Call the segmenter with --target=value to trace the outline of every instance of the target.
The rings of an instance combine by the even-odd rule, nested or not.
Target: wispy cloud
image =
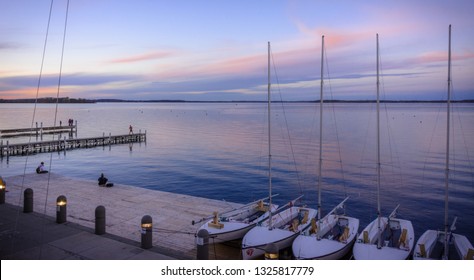
[[[170,51],[154,51],[156,52],[151,52],[125,57],[114,59],[107,61],[109,63],[132,63],[144,61],[161,59],[169,57],[170,57],[176,52]]]
[[[15,49],[19,48],[19,45],[14,43],[8,42],[0,42],[0,50]]]
[[[447,62],[448,58],[448,54],[447,51],[435,51],[433,52],[428,52],[420,54],[420,55],[413,59],[414,64],[415,63],[420,63],[424,64],[442,62]],[[470,51],[465,51],[467,52],[460,53],[456,53],[452,55],[452,60],[455,61],[460,61],[474,58],[474,52]]]

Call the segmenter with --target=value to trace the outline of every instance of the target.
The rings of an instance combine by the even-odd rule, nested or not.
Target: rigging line
[[[470,156],[468,147],[466,139],[466,135],[465,135],[463,127],[461,117],[459,112],[457,115],[459,123],[460,129],[460,131],[462,138],[465,150],[465,153],[467,157],[467,161],[469,168],[471,171],[471,181],[474,185],[474,177],[473,166],[470,160]],[[453,81],[451,81],[451,91],[454,96],[455,92],[454,94],[454,88]],[[456,108],[457,110],[457,106],[451,106],[454,108],[452,109]],[[454,110],[453,111],[454,114]]]
[[[423,184],[422,187],[422,194],[424,190],[425,175],[429,157],[429,153],[430,155],[432,151],[433,140],[435,139],[435,134],[437,130],[438,125],[440,122],[439,118],[440,120],[441,111],[444,107],[441,106],[444,104],[440,103],[438,105],[438,110],[436,116],[434,127],[432,132],[431,135],[428,147],[428,151],[427,151],[425,156],[425,160],[423,164],[422,179]]]
[[[336,118],[335,108],[335,104],[333,102],[331,105],[333,116],[336,135],[336,140],[338,148],[338,152],[339,160],[341,171],[342,180],[345,198],[346,197],[348,196],[346,180],[345,179],[343,166],[342,159],[341,146],[339,138],[338,128]],[[327,57],[327,53],[326,49],[324,50],[326,66],[327,77],[331,99],[334,100],[333,92],[332,89],[331,80],[328,61]]]
[[[48,41],[51,19],[53,4],[54,0],[51,0],[48,19],[46,28],[46,32],[44,41],[43,48],[41,63],[38,80],[37,85],[35,100],[30,128],[32,128],[35,120],[37,104],[42,77],[43,70],[47,45]],[[22,193],[23,193],[26,171],[28,163],[29,155],[30,151],[31,150],[27,149],[23,173],[20,190],[20,195],[18,199],[18,206],[21,202]],[[17,230],[20,210],[19,207],[16,214],[15,225],[15,231]],[[28,144],[32,143],[31,142],[32,135],[29,135]],[[13,238],[11,243],[12,249],[14,244],[14,240]]]
[[[288,138],[294,166],[297,179],[298,185],[300,189],[300,192],[302,192],[302,188],[300,176],[297,168],[295,154],[293,147],[291,135],[290,135],[288,123],[286,115],[286,111],[284,107],[279,80],[278,75],[276,69],[275,61],[273,56],[273,52],[271,52],[272,59],[274,72],[275,73],[275,77],[277,81],[278,92],[280,97],[282,110],[283,112],[286,128]]]
[[[65,45],[67,29],[68,18],[69,6],[69,0],[67,0],[66,8],[66,12],[64,25],[63,38],[61,54],[59,73],[56,100],[54,119],[53,126],[56,126],[57,120],[58,111],[59,97],[61,85],[62,72],[64,56]],[[44,215],[46,215],[47,201],[48,201],[50,181],[51,177],[52,165],[53,152],[50,153],[49,165],[50,171],[49,169],[46,191],[46,198],[44,204]],[[42,246],[40,246],[40,258],[42,253]],[[60,133],[58,136],[58,141],[60,141]],[[43,225],[42,236],[44,233],[44,227]],[[54,141],[54,133],[52,138]]]
[[[392,129],[390,125],[388,112],[387,103],[384,102],[384,109],[386,118],[387,128],[389,147],[392,174],[395,174],[394,169],[394,162],[393,149],[395,150],[395,157],[399,168],[400,176],[400,180],[395,180],[400,183],[399,187],[403,187],[404,183],[403,176],[401,169],[400,159],[397,153],[398,150],[396,144],[392,139]],[[385,100],[386,94],[384,84],[384,80],[383,65],[382,58],[380,55],[379,59],[380,63],[381,80],[382,88],[382,94]],[[392,145],[395,147],[392,149]]]

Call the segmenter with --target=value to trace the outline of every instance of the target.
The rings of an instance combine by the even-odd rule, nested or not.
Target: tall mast
[[[377,204],[378,226],[378,241],[377,246],[380,250],[382,244],[381,241],[381,236],[382,232],[381,225],[381,216],[380,193],[380,189],[381,181],[380,183],[381,171],[380,148],[380,125],[379,108],[380,104],[379,99],[379,89],[380,85],[379,78],[379,47],[378,32],[376,35],[376,47],[377,53],[376,51],[377,77],[376,83],[377,91],[377,100],[376,104],[377,110]]]
[[[324,35],[322,37],[321,58],[321,62],[320,95],[320,130],[319,135],[320,133],[319,146],[319,155],[318,186],[318,207],[317,211],[318,217],[318,229],[322,228],[321,227],[320,223],[321,217],[321,193],[322,177],[321,179],[322,171],[322,142],[323,138],[322,134],[323,116],[323,87],[324,55]],[[318,232],[317,237],[320,238],[319,231]]]
[[[450,112],[451,90],[451,25],[449,25],[449,33],[448,56],[448,85],[447,108],[447,132],[446,151],[446,155],[445,178],[445,206],[444,229],[444,253],[443,258],[446,259],[448,258],[449,243],[448,232],[448,211],[449,201],[448,203],[449,195],[449,170],[450,134]]]
[[[272,204],[272,183],[271,168],[272,170],[271,159],[272,155],[271,154],[271,97],[270,90],[271,86],[270,71],[270,42],[268,42],[268,111],[268,157],[269,179],[269,229],[272,230],[272,210],[271,212]]]

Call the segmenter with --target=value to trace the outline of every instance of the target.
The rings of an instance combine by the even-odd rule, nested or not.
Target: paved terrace
[[[196,259],[196,251],[194,235],[199,225],[192,225],[191,221],[210,215],[214,210],[220,212],[231,209],[239,204],[153,190],[118,184],[111,188],[99,187],[96,180],[82,180],[70,178],[53,173],[45,174],[33,173],[5,178],[7,183],[6,204],[0,206],[0,255],[1,259],[153,259]],[[239,244],[210,245],[210,259],[240,259]],[[150,215],[153,219],[153,248],[146,250],[140,248],[141,242],[140,225],[143,215]],[[102,204],[106,209],[106,235],[95,235],[95,208]],[[63,224],[56,224],[56,198],[61,195],[67,196],[67,222]],[[23,213],[23,193],[26,188],[34,189],[34,213]]]

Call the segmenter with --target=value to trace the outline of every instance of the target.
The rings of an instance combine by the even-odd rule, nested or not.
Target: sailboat
[[[279,207],[266,201],[270,198],[266,197],[234,209],[222,213],[214,212],[213,215],[204,218],[198,221],[192,221],[192,225],[205,221],[196,232],[196,235],[200,230],[204,229],[208,231],[210,240],[215,243],[225,242],[242,238],[251,228],[268,217],[270,212],[273,212]],[[273,195],[274,198],[277,195]]]
[[[455,218],[451,226],[448,225],[448,209],[449,187],[449,162],[450,158],[449,154],[450,150],[450,110],[451,88],[451,24],[449,27],[448,75],[447,117],[446,165],[445,168],[445,197],[444,230],[428,230],[424,232],[417,242],[414,251],[413,258],[421,260],[426,259],[459,259],[474,260],[474,248],[466,236],[453,233],[455,229],[455,225],[457,218]],[[454,245],[456,251],[450,250],[450,245]]]
[[[269,218],[258,224],[245,234],[242,241],[242,255],[243,259],[255,259],[261,256],[265,253],[265,247],[269,244],[274,244],[279,249],[290,247],[294,239],[303,231],[310,227],[311,219],[315,217],[317,210],[304,207],[298,207],[294,206],[295,201],[302,197],[301,196],[296,199],[277,209],[275,213],[270,212]],[[269,179],[269,197],[272,198],[271,156],[271,99],[270,90],[271,86],[270,75],[270,42],[268,42],[268,157]]]
[[[399,204],[388,217],[382,217],[381,212],[380,196],[381,174],[380,147],[379,92],[379,43],[378,34],[376,35],[377,61],[377,114],[377,218],[368,225],[359,235],[353,249],[353,255],[355,259],[392,260],[402,260],[408,258],[414,246],[414,230],[411,221],[397,218],[396,216]]]
[[[318,217],[317,222],[312,219],[312,226],[306,230],[293,241],[292,248],[293,254],[296,259],[340,259],[349,252],[356,238],[359,225],[359,220],[355,218],[344,215],[337,214],[338,209],[342,209],[349,197],[347,197],[332,210],[323,218],[321,218],[321,206],[322,164],[322,131],[323,109],[323,87],[324,43],[324,36],[322,36],[321,65],[320,105],[320,133],[319,156],[318,203],[318,209],[317,213]]]

